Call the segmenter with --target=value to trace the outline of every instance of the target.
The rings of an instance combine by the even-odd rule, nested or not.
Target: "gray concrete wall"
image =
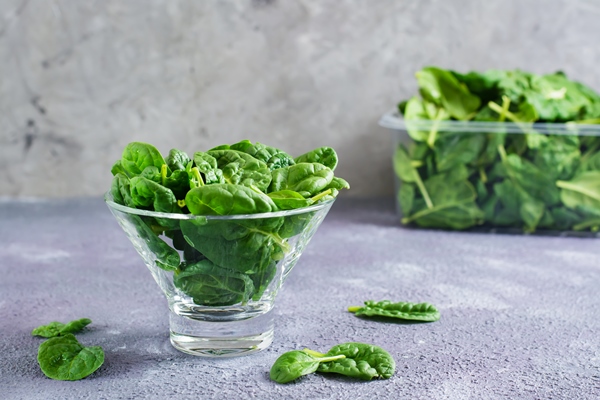
[[[392,194],[391,136],[376,124],[380,115],[415,92],[414,71],[427,64],[463,70],[516,67],[542,73],[561,69],[571,76],[600,90],[600,23],[600,2],[593,0],[405,0],[201,1],[117,0],[95,1],[61,0],[3,0],[0,7],[0,196],[48,196],[55,197],[99,195],[110,186],[110,167],[128,141],[139,140],[153,143],[164,153],[174,146],[190,152],[245,138],[268,143],[298,154],[324,144],[337,148],[341,158],[338,175],[347,178],[353,187],[348,196]]]

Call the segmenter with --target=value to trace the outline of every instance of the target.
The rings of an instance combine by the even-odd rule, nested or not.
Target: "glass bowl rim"
[[[128,207],[114,202],[110,190],[104,194],[104,200],[110,208],[124,213],[159,218],[182,220],[191,220],[201,218],[207,220],[230,220],[253,219],[259,219],[281,217],[303,214],[321,210],[329,207],[335,202],[336,198],[328,200],[306,207],[290,210],[286,210],[264,213],[245,214],[223,215],[200,215],[188,214],[168,213],[152,211]]]

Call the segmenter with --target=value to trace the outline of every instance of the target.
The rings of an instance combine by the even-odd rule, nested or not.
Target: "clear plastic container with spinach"
[[[428,66],[416,73],[421,96],[400,103],[397,110],[383,116],[379,124],[396,131],[393,163],[396,179],[397,208],[403,224],[421,227],[458,230],[473,229],[508,231],[562,233],[592,235],[600,229],[600,124],[600,95],[583,84],[569,80],[563,73],[537,75],[521,71],[490,70],[484,73],[473,72],[465,74]]]

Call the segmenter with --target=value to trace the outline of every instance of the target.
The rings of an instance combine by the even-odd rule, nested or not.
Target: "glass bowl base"
[[[199,337],[178,334],[171,331],[170,340],[172,345],[178,350],[188,354],[207,357],[232,357],[245,355],[260,351],[268,347],[273,340],[273,328],[269,331],[258,335],[252,336],[229,338]]]
[[[198,320],[171,312],[170,317],[170,342],[176,349],[192,355],[210,357],[230,357],[246,355],[265,349],[272,343],[274,335],[273,316],[271,312],[245,319],[228,321],[214,321]]]

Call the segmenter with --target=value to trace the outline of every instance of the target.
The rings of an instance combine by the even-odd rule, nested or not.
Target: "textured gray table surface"
[[[101,199],[55,201],[0,201],[0,399],[84,399],[183,398],[264,399],[291,398],[326,399],[351,398],[496,399],[591,399],[600,397],[600,242],[594,239],[462,233],[410,230],[399,227],[390,200],[338,200],[296,266],[276,301],[276,339],[267,351],[244,357],[218,360],[195,357],[178,352],[168,342],[167,302]],[[271,365],[281,352],[308,347],[321,351],[345,341],[369,342],[386,348],[397,360],[396,374],[389,380],[359,382],[339,377],[314,374],[287,385],[274,384],[267,376]],[[86,345],[102,345],[107,356],[104,365],[90,377],[76,382],[51,381],[42,374],[35,359],[40,339],[29,336],[33,327],[54,320],[64,321],[83,317],[90,317],[94,323],[77,338]],[[360,319],[345,311],[346,307],[369,299],[387,299],[430,302],[438,306],[443,316],[438,322],[426,324],[387,323]]]

